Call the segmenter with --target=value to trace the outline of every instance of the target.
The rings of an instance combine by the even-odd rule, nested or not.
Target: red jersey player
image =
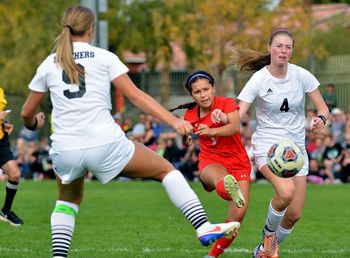
[[[216,190],[217,194],[223,199],[229,201],[229,214],[227,221],[242,221],[246,212],[249,199],[251,165],[244,146],[241,141],[240,132],[240,127],[239,108],[235,101],[231,98],[221,97],[215,96],[215,88],[213,76],[203,71],[198,71],[189,76],[186,82],[186,88],[191,95],[195,102],[179,106],[179,108],[188,108],[185,114],[184,119],[190,122],[194,129],[194,133],[199,136],[200,149],[199,160],[200,179],[206,191],[211,191]],[[213,248],[206,257],[218,257],[231,243],[234,239],[222,238],[216,242]]]

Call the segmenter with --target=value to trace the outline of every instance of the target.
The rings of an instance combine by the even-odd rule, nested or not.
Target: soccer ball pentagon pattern
[[[301,169],[303,165],[304,161],[304,156],[302,151],[299,146],[290,140],[286,140],[273,144],[270,148],[267,154],[267,163],[272,172],[279,177],[286,178],[295,176]]]

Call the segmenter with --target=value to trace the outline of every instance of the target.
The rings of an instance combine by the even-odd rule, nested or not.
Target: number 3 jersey
[[[218,163],[222,165],[230,171],[244,171],[250,173],[251,168],[249,159],[244,146],[242,143],[240,134],[238,133],[230,136],[220,136],[210,137],[206,135],[199,136],[200,149],[199,160],[199,166],[200,171],[207,165],[215,163]],[[214,123],[211,119],[211,114],[213,110],[218,109],[222,110],[223,112],[227,114],[239,109],[238,105],[236,103],[232,98],[228,98],[215,96],[213,106],[208,114],[200,118],[198,116],[198,112],[199,106],[197,105],[193,108],[186,111],[183,118],[191,123],[196,133],[199,124],[206,124],[209,128],[222,127],[223,123]]]
[[[292,64],[288,64],[288,69],[285,78],[279,79],[271,75],[266,66],[255,73],[254,73],[237,98],[251,104],[255,99],[255,105],[257,125],[256,131],[252,137],[252,145],[260,150],[258,155],[266,155],[268,148],[273,144],[279,141],[287,138],[295,141],[302,148],[305,144],[305,93],[311,92],[318,88],[319,84],[318,80],[309,72],[303,68]]]
[[[111,107],[111,99],[110,95],[111,81],[122,74],[127,73],[128,69],[119,59],[116,55],[106,50],[92,46],[90,44],[82,42],[73,42],[74,53],[73,54],[75,61],[84,71],[84,76],[80,76],[79,80],[79,84],[72,84],[67,75],[55,61],[56,54],[52,54],[47,57],[38,68],[36,73],[29,86],[30,90],[40,92],[50,92],[50,98],[53,106],[51,119],[53,132],[51,136],[52,144],[52,149],[56,151],[80,149],[99,146],[120,140],[124,135],[120,127],[115,123],[113,118],[110,113]]]

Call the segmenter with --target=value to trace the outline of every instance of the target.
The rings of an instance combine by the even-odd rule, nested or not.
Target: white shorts
[[[309,160],[307,155],[304,155],[304,163],[302,168],[299,173],[298,173],[294,176],[304,176],[308,175],[309,167]],[[254,161],[259,170],[265,165],[267,164],[267,155],[263,155],[265,156],[254,156]]]
[[[121,173],[133,156],[135,149],[134,143],[126,138],[124,138],[120,141],[96,147],[85,149],[61,151],[56,151],[50,150],[50,155],[55,173],[59,176],[63,184],[68,184],[75,180],[84,176],[86,171],[91,171],[99,181],[103,183],[107,183]]]

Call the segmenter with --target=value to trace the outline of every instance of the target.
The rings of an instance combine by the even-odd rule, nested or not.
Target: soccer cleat
[[[0,211],[0,220],[7,222],[8,222],[13,226],[21,226],[23,223],[22,219],[20,219],[13,211],[3,212],[1,209]]]
[[[207,255],[202,258],[216,258],[218,257]]]
[[[232,200],[236,206],[240,208],[244,206],[245,204],[245,200],[237,182],[237,180],[231,175],[226,175],[224,178],[224,185],[226,192],[230,195]]]
[[[240,223],[238,222],[232,222],[217,224],[212,224],[208,222],[200,227],[197,231],[197,234],[198,238],[202,245],[207,246],[208,246],[213,243],[218,239],[222,238],[223,237],[231,238],[237,235],[240,227]]]
[[[265,234],[264,239],[264,251],[267,257],[270,258],[278,258],[279,256],[279,251],[278,240],[275,233],[271,233],[273,234]]]
[[[262,244],[260,244],[254,249],[253,254],[253,258],[267,258],[267,257],[264,251],[261,250]]]

